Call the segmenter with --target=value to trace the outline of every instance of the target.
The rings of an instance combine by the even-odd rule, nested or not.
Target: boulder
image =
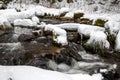
[[[70,57],[73,58],[78,61],[82,60],[81,54],[80,56],[78,52],[84,49],[79,45],[75,43],[70,43],[64,48],[66,49],[62,49],[61,52],[61,53]]]
[[[108,21],[106,21],[101,19],[97,19],[94,24],[96,26],[104,27],[106,22]]]
[[[33,35],[26,34],[22,34],[18,37],[18,41],[22,42],[25,41],[29,41],[35,38],[35,36]]]

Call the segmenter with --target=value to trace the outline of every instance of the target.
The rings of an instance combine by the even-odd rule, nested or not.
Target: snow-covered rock
[[[39,18],[35,16],[33,16],[32,19],[32,21],[36,23],[36,24],[40,23]]]
[[[87,43],[88,44],[95,46],[98,46],[98,44],[100,48],[105,48],[109,49],[110,45],[107,39],[107,35],[102,31],[94,31],[90,33],[90,38]]]
[[[28,19],[16,19],[14,22],[14,26],[21,26],[28,27],[32,27],[37,25],[37,23],[34,23],[32,20]]]
[[[73,29],[77,30],[80,25],[81,24],[73,23],[62,23],[64,24],[59,24],[55,26],[62,28],[63,29],[70,29],[75,30]]]
[[[101,27],[96,26],[88,25],[81,24],[78,29],[79,34],[82,34],[90,36],[91,32],[98,31],[105,31],[105,29]]]
[[[110,21],[112,20],[108,21],[105,25],[105,28],[108,29],[109,33],[116,36],[118,33],[120,29],[120,22],[114,21]]]
[[[9,14],[18,12],[14,9],[6,9],[4,10],[0,10],[0,15],[5,15],[9,13]]]
[[[56,25],[54,25],[49,24],[45,26],[45,30],[48,31],[54,32],[52,33],[56,36],[58,37],[53,39],[55,40],[53,41],[57,41],[56,42],[61,44],[64,45],[68,44],[67,39],[67,34],[65,30],[55,26]]]

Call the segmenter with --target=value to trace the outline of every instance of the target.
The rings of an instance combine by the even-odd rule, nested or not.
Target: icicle
[[[83,34],[80,34],[81,38],[81,46],[82,44],[83,38]]]

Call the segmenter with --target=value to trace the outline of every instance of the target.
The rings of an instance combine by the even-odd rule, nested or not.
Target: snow
[[[39,18],[35,16],[34,17],[33,15],[32,20],[36,25],[39,23],[40,23]]]
[[[90,36],[91,32],[97,31],[95,32],[100,31],[105,31],[105,29],[101,27],[96,26],[88,25],[81,24],[79,28],[78,29],[79,34],[82,34]]]
[[[75,13],[85,13],[83,11],[74,9],[72,10],[65,15],[65,17],[73,18]]]
[[[56,36],[58,37],[53,40],[56,41],[58,43],[63,44],[61,45],[66,45],[68,43],[67,40],[67,35],[65,34],[67,34],[65,30],[55,26],[56,25],[49,24],[45,26],[45,30],[50,31],[52,31],[55,36]]]
[[[87,43],[87,44],[91,44],[95,46],[96,45],[100,45],[100,48],[109,48],[110,46],[109,42],[107,40],[107,35],[102,31],[94,31],[90,33],[90,38]]]
[[[64,24],[59,24],[55,26],[62,28],[63,29],[71,29],[73,30],[76,29],[74,30],[78,29],[79,25],[80,27],[80,24],[74,23],[62,23]]]
[[[32,27],[37,25],[37,23],[32,21],[33,20],[27,19],[16,19],[14,22],[14,26],[23,26],[28,27]]]
[[[120,31],[119,31],[117,36],[116,39],[116,50],[120,50]]]
[[[111,20],[109,21],[105,24],[105,28],[109,30],[109,33],[116,36],[118,33],[120,29],[120,22],[115,21]]]
[[[72,80],[102,80],[103,78],[101,74],[95,74],[91,76],[90,75],[82,74],[71,74],[73,75],[69,75],[74,79]]]
[[[0,79],[5,80],[11,80],[9,79],[16,80],[102,80],[103,78],[101,74],[94,74],[91,76],[87,74],[66,74],[54,71],[51,71],[38,68],[30,66],[0,66]]]
[[[0,10],[0,15],[3,15],[8,14],[8,11],[11,15],[11,13],[15,13],[18,12],[14,9],[6,9],[4,10]]]
[[[44,16],[45,14],[53,16],[58,16],[62,13],[70,11],[69,10],[69,8],[66,8],[64,7],[60,9],[50,8],[45,7],[41,6],[37,6],[35,9],[36,13],[36,15],[41,16],[41,15]]]
[[[13,80],[72,80],[68,75],[54,71],[43,70],[43,69],[33,67],[29,66],[8,66],[10,67],[6,66],[0,66],[0,79],[5,80],[10,80],[10,78]]]

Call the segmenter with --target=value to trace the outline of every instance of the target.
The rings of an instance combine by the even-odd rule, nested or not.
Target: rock
[[[34,34],[32,33],[33,29],[26,28],[16,27],[14,29],[14,33],[12,38],[16,41],[18,41],[18,37],[22,34],[26,34],[30,35]]]
[[[67,3],[73,3],[73,0],[67,0]]]
[[[99,19],[97,19],[94,24],[96,26],[104,27],[106,22],[107,22],[107,21]]]
[[[57,67],[58,67],[56,62],[52,60],[49,60],[48,63],[48,67],[53,70],[56,71],[57,71]]]
[[[118,78],[120,78],[118,73],[117,73],[113,71],[110,71],[102,73],[102,76],[105,78],[102,80],[118,80]]]
[[[0,30],[5,30],[5,29],[4,25],[0,25]]]
[[[76,19],[82,17],[83,17],[84,13],[74,13],[74,19]]]
[[[68,12],[63,12],[65,13],[61,13],[60,16],[60,17],[64,17]]]
[[[13,31],[12,30],[4,31],[3,31],[4,30],[0,31],[0,43],[7,43],[14,42],[13,35]]]
[[[3,65],[20,65],[24,63],[24,50],[23,46],[19,43],[0,43],[0,64]]]
[[[0,31],[0,36],[4,34],[6,32],[1,30]]]
[[[70,66],[67,65],[63,63],[61,63],[60,65],[59,63],[57,70],[58,68],[58,71],[62,72],[66,72],[70,70]]]
[[[71,65],[71,61],[72,59],[68,54],[64,54],[62,51],[59,53],[55,54],[54,59],[57,64],[59,64],[64,63],[68,65]],[[64,51],[64,50],[63,49],[63,51]]]
[[[25,64],[28,65],[34,66],[45,69],[50,69],[47,64],[49,60],[47,58],[40,56],[42,55],[37,55],[35,56],[31,55],[31,58],[29,54],[28,53],[25,57],[29,59],[27,59]]]
[[[87,24],[92,25],[93,22],[94,21],[87,18],[81,18],[80,20],[80,24]]]
[[[68,55],[78,61],[82,60],[82,58],[79,54],[78,52],[81,50],[83,50],[83,48],[79,45],[75,43],[70,43],[64,48],[66,49],[61,50],[61,53],[67,55]]]
[[[33,35],[26,34],[22,34],[18,37],[18,41],[22,42],[23,41],[29,41],[35,38],[35,36]]]
[[[11,22],[5,21],[4,24],[5,30],[13,30],[13,28],[11,24],[9,23]]]

